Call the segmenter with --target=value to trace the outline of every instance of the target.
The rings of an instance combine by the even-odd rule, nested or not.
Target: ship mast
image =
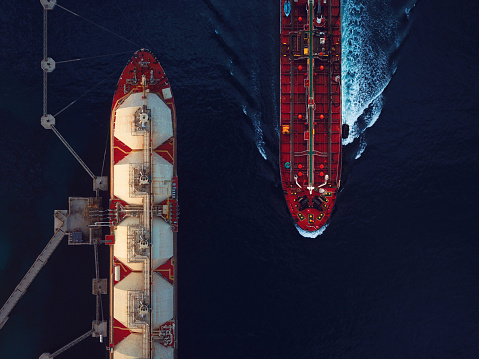
[[[314,112],[315,108],[314,95],[314,64],[313,49],[314,9],[314,0],[308,0],[308,5],[307,9],[308,13],[308,60],[307,58],[308,66],[308,119],[309,130],[308,143],[308,186],[307,188],[311,194],[314,189]]]

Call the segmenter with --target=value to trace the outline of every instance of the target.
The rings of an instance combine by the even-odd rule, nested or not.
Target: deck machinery
[[[111,116],[111,166],[110,233],[105,240],[110,246],[110,359],[136,358],[172,359],[177,357],[176,344],[176,238],[178,219],[176,162],[176,113],[170,84],[159,62],[148,50],[143,49],[136,52],[129,61],[119,80],[113,102]]]
[[[290,211],[294,220],[301,229],[311,232],[316,231],[325,225],[331,213],[340,184],[341,164],[341,142],[343,129],[341,119],[341,17],[340,0],[281,0],[281,25],[280,29],[281,47],[280,76],[281,87],[280,102],[280,164],[283,190]]]

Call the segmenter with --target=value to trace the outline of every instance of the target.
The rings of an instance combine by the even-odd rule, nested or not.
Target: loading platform
[[[70,211],[62,210],[56,210],[54,213],[54,235],[47,244],[23,278],[0,310],[0,329],[4,326],[8,319],[10,313],[36,277],[65,236],[68,236],[68,243],[74,245],[99,243],[101,239],[101,229],[98,223],[96,212],[100,210],[99,203],[100,199],[96,197],[91,198],[69,197]]]

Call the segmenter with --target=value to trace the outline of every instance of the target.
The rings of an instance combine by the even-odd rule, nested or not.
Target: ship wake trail
[[[265,143],[263,137],[263,132],[261,126],[261,121],[262,115],[260,111],[255,110],[251,113],[250,117],[252,121],[254,127],[255,133],[255,140],[256,146],[258,150],[264,159],[267,160],[267,156],[264,147]],[[258,72],[255,68],[252,73],[252,81],[253,87],[252,85],[253,94],[254,98],[259,98],[261,94],[260,95],[260,90],[258,78]],[[248,116],[245,106],[243,108],[244,113]]]
[[[234,85],[238,90],[241,95],[240,101],[244,115],[250,120],[253,127],[254,133],[253,137],[257,148],[262,157],[267,161],[267,155],[265,149],[265,143],[261,124],[262,116],[262,112],[257,109],[261,106],[256,102],[260,95],[260,88],[256,70],[252,72],[251,76],[245,75],[241,68],[236,67],[233,60],[230,59],[227,64],[226,67],[230,75]]]
[[[359,143],[356,158],[360,157],[367,145],[366,136],[366,129],[374,125],[381,113],[383,106],[383,93],[395,72],[397,67],[396,55],[408,32],[413,8],[417,0],[405,0],[401,11],[392,8],[389,0],[344,0],[342,12],[343,16],[342,25],[343,29],[342,40],[342,121],[350,126],[350,136],[343,141],[344,146],[358,139]]]
[[[261,83],[259,76],[261,72],[257,57],[255,56],[248,61],[251,65],[247,72],[249,72],[247,89],[248,93],[248,98],[254,100],[242,105],[243,113],[251,120],[254,130],[254,140],[257,148],[264,160],[268,159],[265,149],[265,144],[262,126],[263,113],[262,112],[262,102]],[[255,35],[253,43],[257,43],[258,41]]]
[[[261,113],[255,110],[248,110],[248,106],[247,105],[243,105],[243,112],[247,117],[251,119],[254,127],[255,135],[255,143],[258,150],[264,159],[267,160],[267,156],[264,147],[265,143],[263,137],[263,133],[261,127]]]
[[[280,112],[277,108],[271,108],[271,96],[276,96],[276,94],[269,95],[272,90],[269,74],[272,70],[272,59],[276,49],[272,44],[274,44],[275,34],[271,32],[271,38],[266,38],[269,34],[261,34],[258,27],[258,23],[263,25],[268,21],[273,21],[273,17],[265,19],[264,12],[274,11],[274,4],[255,3],[239,11],[231,11],[231,8],[216,0],[202,0],[207,6],[212,18],[212,23],[215,29],[215,37],[227,56],[226,67],[229,73],[232,84],[237,88],[241,97],[238,101],[248,122],[252,129],[251,137],[263,159],[267,160],[273,155],[268,145],[271,138],[267,124],[271,119],[272,111]],[[250,20],[245,23],[244,18],[248,18]],[[230,24],[241,24],[241,26],[234,26]],[[275,102],[272,106],[278,106]]]

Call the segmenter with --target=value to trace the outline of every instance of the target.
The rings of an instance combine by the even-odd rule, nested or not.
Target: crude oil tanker
[[[110,234],[106,238],[110,248],[110,307],[109,348],[111,359],[135,358],[177,358],[176,295],[176,242],[178,226],[177,184],[176,163],[176,116],[173,95],[169,82],[159,62],[149,50],[141,49],[134,54],[121,74],[113,100],[111,115],[111,167]]]
[[[341,13],[340,0],[281,0],[280,38],[281,43],[280,78],[280,166],[283,189],[288,208],[296,224],[302,229],[309,232],[317,231],[326,224],[330,216],[340,184],[341,164],[341,138],[349,132],[347,126],[343,128],[341,120]]]

